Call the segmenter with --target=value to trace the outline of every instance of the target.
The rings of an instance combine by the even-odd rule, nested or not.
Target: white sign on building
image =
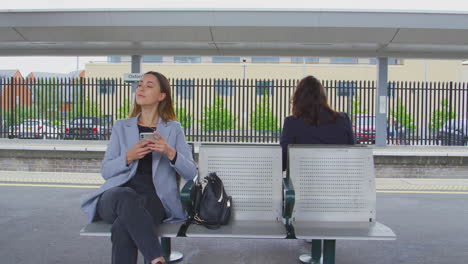
[[[137,82],[141,79],[144,74],[145,73],[124,73],[124,81],[127,82]]]

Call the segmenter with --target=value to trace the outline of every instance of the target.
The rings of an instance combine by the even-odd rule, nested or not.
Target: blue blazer
[[[283,130],[281,135],[280,142],[282,148],[283,166],[283,170],[286,170],[287,164],[287,149],[289,144],[355,144],[355,139],[350,120],[346,113],[341,113],[343,117],[339,117],[335,123],[328,123],[317,126],[311,126],[306,124],[303,120],[290,116],[286,117],[284,121]]]
[[[167,144],[177,151],[177,158],[174,166],[167,157],[159,152],[153,151],[152,172],[154,187],[165,209],[167,219],[163,222],[181,222],[186,219],[186,215],[181,204],[179,191],[176,179],[176,172],[187,181],[193,180],[197,174],[197,167],[193,159],[191,150],[189,146],[186,142],[184,133],[180,123],[174,121],[164,122],[160,117],[157,128],[157,132],[166,140]],[[127,182],[135,175],[139,160],[134,161],[127,166],[126,161],[126,153],[139,141],[139,133],[137,123],[137,117],[126,119],[116,121],[112,129],[111,137],[104,158],[102,162],[101,171],[102,176],[105,180],[104,184],[95,192],[87,196],[82,202],[81,207],[88,217],[88,222],[95,221],[97,203],[100,196],[103,192],[115,187],[121,186]]]

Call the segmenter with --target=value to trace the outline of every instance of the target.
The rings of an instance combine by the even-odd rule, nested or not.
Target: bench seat
[[[109,237],[111,234],[111,227],[112,225],[107,223],[103,221],[98,221],[91,223],[87,224],[84,228],[81,229],[80,234],[82,236],[102,236]],[[158,229],[159,233],[158,233],[160,237],[172,237],[170,238],[176,237],[179,231],[182,224],[170,224],[162,223]]]
[[[242,221],[231,221],[228,225],[222,226],[216,230],[210,230],[203,226],[191,224],[186,233],[186,237],[197,237],[201,238],[205,237],[222,238],[262,238],[269,239],[267,238],[278,239],[284,239],[287,235],[285,227],[282,222],[274,221],[253,221],[246,220]]]
[[[347,222],[294,222],[294,226],[296,238],[301,239],[337,240],[395,240],[396,237],[393,231],[388,227],[378,222],[368,223],[363,223],[357,222],[353,223]]]

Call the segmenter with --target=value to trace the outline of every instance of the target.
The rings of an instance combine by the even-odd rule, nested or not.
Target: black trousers
[[[157,231],[159,225],[165,217],[165,212],[162,204],[155,192],[142,193],[138,193],[133,189],[129,187],[115,187],[103,193],[100,198],[97,205],[97,212],[99,217],[106,222],[112,224],[111,232],[112,250],[112,264],[137,264],[138,250],[142,253],[147,262],[162,256],[161,248],[158,236]]]

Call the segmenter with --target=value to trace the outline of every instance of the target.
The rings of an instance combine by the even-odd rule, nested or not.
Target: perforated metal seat
[[[289,175],[295,190],[295,203],[292,222],[297,238],[308,239],[355,239],[378,240],[395,239],[395,235],[391,229],[380,223],[376,223],[376,199],[374,166],[372,148],[360,146],[340,146],[290,145],[288,150],[289,164]]]
[[[223,182],[228,195],[232,196],[233,204],[231,220],[229,225],[223,226],[216,230],[210,230],[202,226],[190,225],[186,233],[186,237],[221,237],[244,238],[286,238],[286,230],[282,220],[282,182],[281,167],[282,155],[280,146],[262,146],[221,144],[223,145],[201,145],[199,153],[199,164],[200,178],[211,172],[216,172]]]
[[[83,228],[81,229],[80,234],[82,236],[111,236],[111,229],[112,225],[102,221],[93,222],[88,224]],[[177,237],[178,232],[182,224],[161,224],[158,229],[158,233],[160,237]]]

